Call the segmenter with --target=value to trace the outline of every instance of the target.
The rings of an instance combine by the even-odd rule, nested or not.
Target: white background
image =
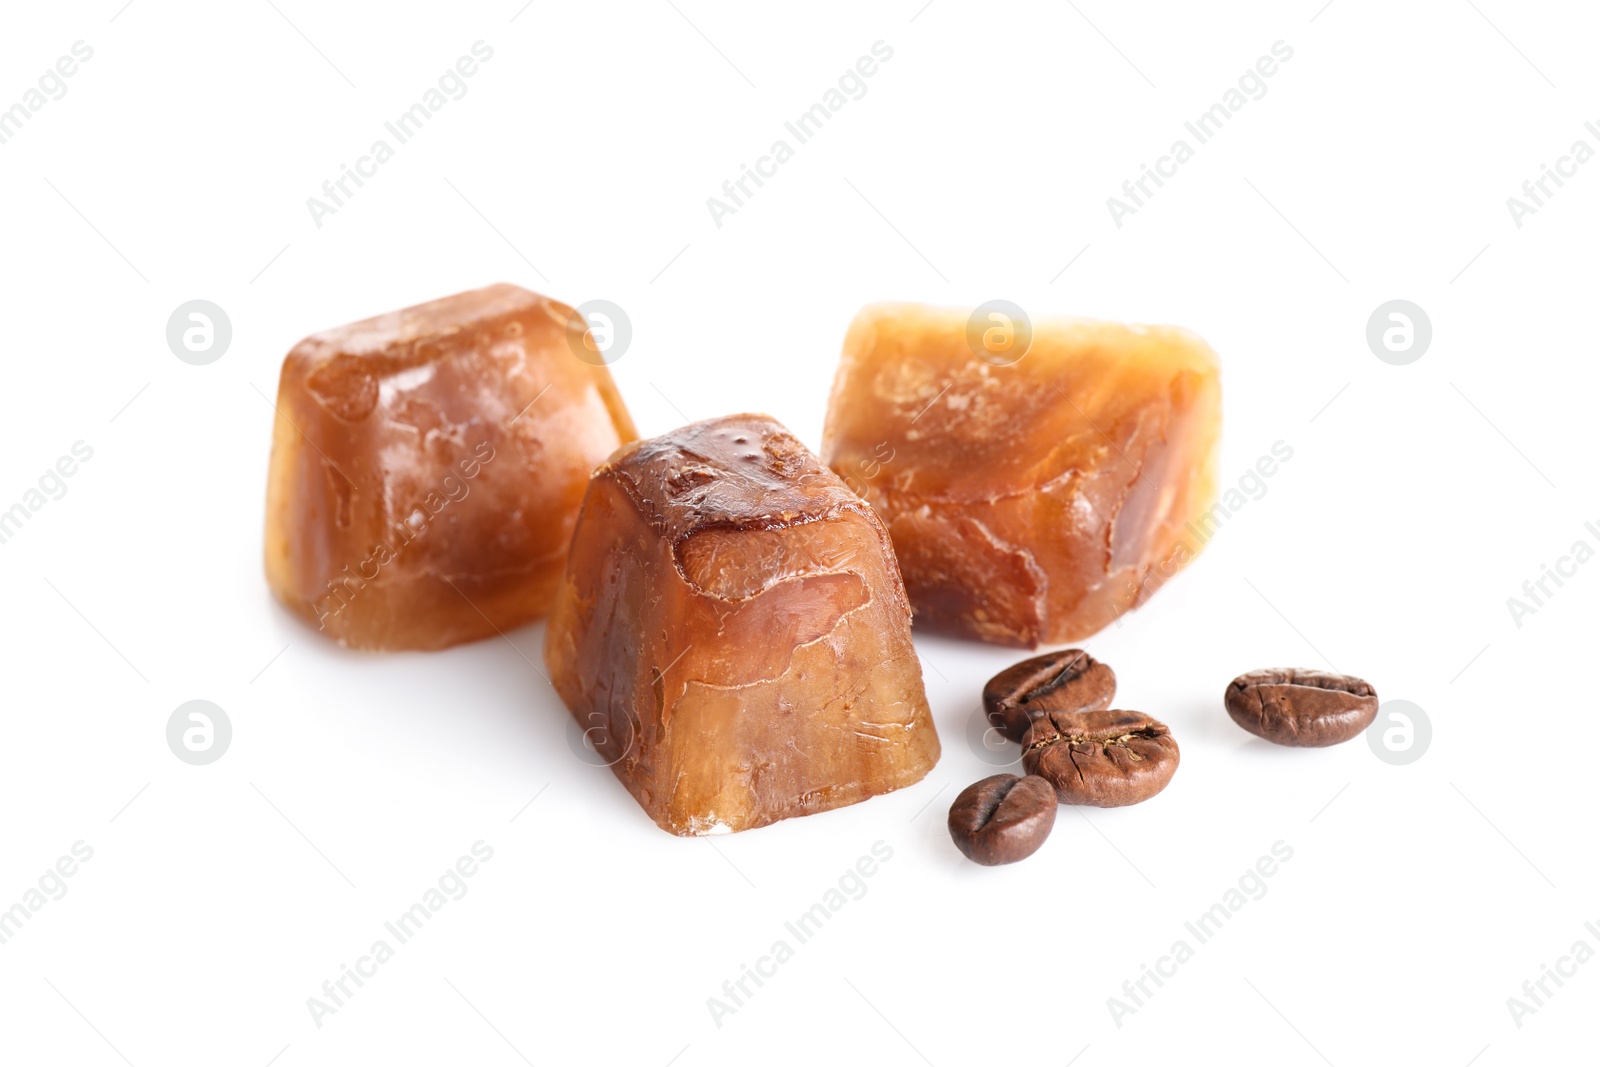
[[[1590,1059],[1600,962],[1586,965],[1518,1028],[1505,1002],[1600,920],[1593,841],[1594,657],[1600,562],[1588,563],[1518,628],[1505,602],[1600,521],[1594,469],[1596,161],[1517,228],[1505,202],[1600,118],[1595,15],[1581,5],[1353,0],[1200,4],[850,3],[373,3],[100,1],[8,7],[0,43],[0,106],[10,106],[78,39],[95,55],[0,152],[5,333],[0,510],[15,503],[80,439],[94,455],[0,552],[4,682],[0,909],[16,902],[80,839],[94,855],[0,952],[0,1060],[65,1064],[607,1063],[1164,1063],[1206,1054],[1239,1062],[1501,1064]],[[628,309],[635,340],[613,371],[643,434],[742,409],[772,412],[815,448],[844,327],[863,302],[1013,300],[1033,312],[1186,324],[1224,359],[1226,483],[1281,440],[1294,455],[1185,572],[1143,609],[1085,644],[1120,676],[1119,703],[1164,719],[1182,744],[1182,767],[1165,793],[1132,809],[1061,812],[1053,838],[1027,863],[982,870],[950,846],[943,817],[957,789],[994,770],[966,740],[981,683],[1017,653],[918,635],[944,758],[920,785],[850,808],[710,842],[663,835],[611,777],[568,751],[565,712],[537,672],[543,626],[440,654],[368,656],[335,649],[274,604],[261,573],[263,498],[278,364],[295,340],[312,331],[497,280]],[[1230,723],[1219,696],[1232,675],[1257,666],[1331,664],[1427,710],[1435,736],[1418,763],[1387,766],[1361,741],[1313,752],[1267,746]],[[856,99],[720,229],[704,204],[881,39],[895,51]],[[495,55],[431,123],[320,229],[304,205],[481,38]],[[1115,227],[1105,203],[1281,39],[1294,57],[1144,208]],[[449,905],[319,1029],[306,1005],[479,839],[495,854]],[[1294,854],[1222,931],[1119,1028],[1106,1005],[1280,839]],[[706,1006],[880,839],[894,854],[825,928],[719,1028]],[[1393,297],[1420,303],[1433,322],[1432,348],[1409,367],[1380,363],[1364,342],[1368,314]],[[225,308],[235,337],[218,363],[186,366],[166,348],[168,314],[195,297]],[[166,748],[168,715],[196,697],[224,707],[235,737],[220,762],[192,768]]]

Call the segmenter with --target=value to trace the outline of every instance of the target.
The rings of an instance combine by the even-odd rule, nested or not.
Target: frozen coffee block
[[[1028,324],[1002,312],[989,314],[905,305],[875,305],[861,311],[849,329],[831,397],[824,437],[823,460],[876,509],[890,531],[916,620],[932,629],[1001,644],[1027,647],[1080,641],[1146,600],[1199,551],[1207,532],[1200,519],[1212,503],[1221,414],[1218,358],[1200,338],[1182,329],[1067,319]]]
[[[663,436],[623,447],[594,474],[585,497],[566,570],[549,623],[544,653],[554,686],[594,747],[647,813],[663,828],[680,836],[728,833],[846,805],[920,781],[940,753],[910,635],[910,612],[887,534],[875,514],[783,427],[765,415],[736,415],[693,424]]]
[[[588,475],[619,445],[636,437],[634,427],[576,312],[560,303],[504,283],[412,307],[307,337],[290,352],[282,365],[268,487],[265,557],[269,585],[284,604],[341,643],[364,649],[436,649],[493,635],[546,613],[559,578]]]

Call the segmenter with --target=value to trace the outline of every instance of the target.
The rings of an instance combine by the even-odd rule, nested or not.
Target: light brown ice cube
[[[438,300],[309,336],[294,347],[282,365],[268,487],[265,550],[267,579],[281,602],[340,642],[366,649],[435,649],[492,635],[545,614],[561,572],[578,507],[592,469],[636,432],[605,367],[575,354],[585,341],[584,324],[571,307],[504,283]]]
[[[1145,600],[1200,550],[1211,530],[1201,518],[1213,499],[1221,414],[1218,360],[1202,339],[1182,329],[1068,319],[1033,323],[1030,346],[1019,329],[1008,352],[1003,325],[969,327],[969,312],[890,304],[865,307],[850,326],[830,399],[822,459],[878,510],[893,538],[902,575],[919,625],[992,642],[1027,647],[1081,640]],[[984,342],[990,335],[1003,344],[993,352]]]

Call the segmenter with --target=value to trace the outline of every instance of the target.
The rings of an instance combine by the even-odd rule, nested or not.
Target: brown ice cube
[[[578,506],[593,467],[637,434],[605,367],[593,355],[582,319],[568,306],[514,286],[502,284],[437,300],[310,336],[295,346],[282,364],[268,489],[265,554],[268,583],[287,606],[343,644],[369,649],[435,649],[492,635],[545,614],[560,575]]]
[[[846,805],[917,782],[935,764],[940,752],[910,634],[910,613],[887,535],[875,514],[794,437],[768,416],[736,415],[694,424],[620,449],[591,479],[547,633],[545,655],[555,687],[601,757],[660,827],[680,835],[727,833]]]
[[[878,510],[893,538],[902,575],[919,625],[997,643],[1027,647],[1081,640],[1145,600],[1198,552],[1212,528],[1202,517],[1212,502],[1221,414],[1218,360],[1203,340],[1185,330],[1070,319],[1041,322],[1006,333],[1004,319],[970,321],[968,312],[909,305],[875,305],[861,310],[849,330],[831,394],[822,459]]]

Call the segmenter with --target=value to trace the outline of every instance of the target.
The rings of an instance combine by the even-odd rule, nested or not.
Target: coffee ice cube
[[[934,629],[1001,644],[1028,647],[1078,641],[1142,603],[1197,553],[1215,527],[1204,515],[1212,503],[1221,414],[1218,358],[1200,338],[1182,329],[1067,319],[1032,324],[916,305],[892,304],[864,308],[849,327],[830,402],[821,457],[873,506],[889,529],[917,622]]]
[[[736,415],[694,424],[620,449],[591,479],[547,632],[545,655],[553,683],[595,750],[659,826],[680,836],[733,832],[847,805],[919,781],[936,762],[940,751],[910,635],[910,612],[886,532],[875,514],[783,427],[766,415]]]
[[[545,614],[560,576],[578,508],[592,468],[637,433],[605,367],[594,355],[583,320],[568,306],[512,285],[501,284],[426,303],[310,336],[294,347],[282,364],[268,486],[265,557],[269,585],[284,604],[339,642],[364,649],[436,649],[493,635]]]

